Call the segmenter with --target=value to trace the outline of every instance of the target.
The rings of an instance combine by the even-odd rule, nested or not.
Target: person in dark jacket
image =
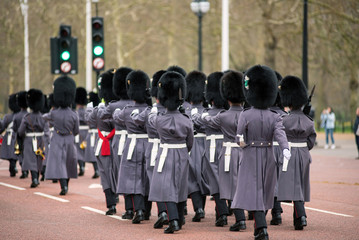
[[[356,110],[356,117],[353,129],[355,135],[355,139],[357,147],[358,153],[358,157],[355,158],[358,159],[359,159],[359,106]]]

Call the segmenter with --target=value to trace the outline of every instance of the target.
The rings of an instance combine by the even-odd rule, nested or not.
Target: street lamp
[[[198,70],[201,71],[202,71],[202,18],[205,13],[209,11],[210,5],[210,3],[206,0],[193,0],[191,3],[191,9],[198,17]]]

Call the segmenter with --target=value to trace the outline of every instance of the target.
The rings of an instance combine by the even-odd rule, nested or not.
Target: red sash
[[[103,141],[101,149],[101,155],[104,156],[109,156],[111,152],[110,149],[110,145],[109,141],[115,134],[115,129],[113,129],[105,138],[99,129],[98,130],[98,134],[99,136]]]

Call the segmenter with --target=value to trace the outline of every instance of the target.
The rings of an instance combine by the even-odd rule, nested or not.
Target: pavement
[[[9,178],[8,161],[0,160],[0,239],[10,240],[15,239],[126,239],[134,240],[175,239],[222,239],[253,239],[253,221],[247,221],[247,229],[242,232],[229,232],[229,226],[235,222],[233,215],[228,218],[228,227],[214,227],[215,218],[214,201],[207,200],[205,211],[207,216],[199,223],[190,222],[194,214],[190,199],[188,203],[188,216],[186,216],[186,223],[180,231],[170,235],[165,235],[162,229],[154,229],[153,225],[157,218],[157,207],[153,204],[151,220],[135,225],[128,220],[122,220],[120,216],[124,210],[124,201],[122,197],[117,207],[117,214],[113,216],[105,216],[106,207],[104,194],[101,188],[99,179],[92,179],[93,172],[92,165],[87,164],[85,176],[70,181],[69,192],[66,196],[59,196],[60,186],[49,181],[42,182],[36,189],[30,188],[31,178],[19,179],[19,174],[14,178]],[[359,160],[354,160],[358,155],[354,141],[354,134],[335,134],[336,149],[324,149],[324,135],[319,133],[317,139],[318,144],[311,152],[313,160],[311,167],[311,201],[305,204],[308,219],[308,226],[302,231],[295,231],[293,226],[292,213],[292,206],[286,203],[282,205],[284,212],[282,216],[284,224],[277,226],[267,225],[270,239],[291,240],[327,240],[336,239],[348,240],[359,239]],[[270,213],[266,218],[269,225]]]

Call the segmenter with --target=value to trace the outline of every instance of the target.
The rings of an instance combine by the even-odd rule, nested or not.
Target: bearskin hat
[[[127,89],[127,93],[130,99],[131,99],[139,103],[146,103],[147,101],[150,97],[150,80],[147,74],[144,72],[140,70],[135,70],[133,71],[127,75],[126,85]]]
[[[187,74],[185,70],[182,68],[176,65],[174,65],[169,67],[168,67],[167,71],[173,71],[179,73],[184,77],[186,77]]]
[[[26,93],[28,92],[24,91],[21,91],[17,93],[16,96],[16,100],[17,104],[20,108],[25,109],[28,107],[26,100]]]
[[[35,111],[33,112],[38,112],[42,110],[44,106],[45,101],[44,96],[41,90],[35,89],[30,89],[27,93],[26,98],[27,104],[31,110]]]
[[[275,106],[276,106],[282,109],[283,108],[282,106],[280,96],[278,91],[277,95],[274,105]],[[279,85],[282,79],[283,79],[281,75],[281,74],[276,71],[275,72],[278,82],[278,86]]]
[[[218,108],[226,108],[228,104],[226,100],[221,96],[220,91],[220,80],[223,75],[223,72],[214,72],[207,76],[207,82],[205,94],[206,100],[211,104],[212,104]]]
[[[126,78],[127,76],[133,69],[126,67],[120,67],[122,68],[118,68],[114,74],[113,79],[113,91],[114,95],[121,99],[129,99],[128,94],[127,96],[126,82]]]
[[[265,109],[273,105],[276,99],[278,90],[277,91],[278,81],[275,72],[270,68],[266,66],[262,65],[255,65],[246,71],[244,75],[244,80],[246,100],[247,100],[249,104],[256,108]]]
[[[159,80],[164,73],[166,73],[166,71],[164,70],[160,70],[155,73],[154,74],[152,78],[151,92],[151,96],[157,98],[158,90],[158,84]]]
[[[99,93],[99,98],[104,100],[107,103],[111,102],[113,100],[118,100],[118,99],[114,94],[112,89],[113,85],[113,78],[115,70],[116,69],[111,69],[102,73],[99,77],[97,81],[98,85]]]
[[[186,101],[194,104],[198,104],[204,101],[204,95],[205,87],[206,75],[203,73],[199,71],[193,71],[189,73],[185,77],[187,89],[186,97]]]
[[[308,97],[306,88],[303,81],[299,78],[294,76],[286,76],[281,82],[279,89],[280,98],[281,98],[282,105],[287,107],[291,107],[294,109],[298,109],[300,108],[307,103]]]
[[[98,106],[98,105],[100,102],[100,100],[98,94],[92,91],[91,91],[88,96],[88,102],[92,102],[93,103],[93,107]]]
[[[163,74],[158,83],[158,98],[161,104],[169,110],[173,111],[177,109],[183,102],[185,96],[186,88],[186,83],[184,78],[180,73],[173,71],[167,71],[167,72]]]
[[[48,100],[50,108],[55,107],[53,108],[58,108],[58,105],[55,103],[53,93],[52,93],[48,95]]]
[[[57,106],[65,108],[66,107],[72,107],[73,104],[75,99],[76,91],[76,85],[75,81],[71,78],[67,76],[61,76],[54,81],[54,85],[53,95],[54,101]]]
[[[76,88],[76,90],[75,103],[81,105],[86,105],[87,103],[87,93],[86,89],[82,87],[80,87]]]
[[[224,74],[220,80],[220,92],[222,97],[227,100],[233,103],[240,103],[245,101],[245,99],[243,87],[243,74],[240,72],[235,71],[231,70]]]
[[[43,95],[44,99],[44,105],[42,109],[41,108],[41,113],[47,113],[49,112],[51,108],[48,97],[46,96],[48,95]]]
[[[17,105],[16,100],[16,95],[15,93],[10,95],[9,94],[8,105],[10,110],[14,113],[16,113],[20,111],[21,110],[19,106]]]

